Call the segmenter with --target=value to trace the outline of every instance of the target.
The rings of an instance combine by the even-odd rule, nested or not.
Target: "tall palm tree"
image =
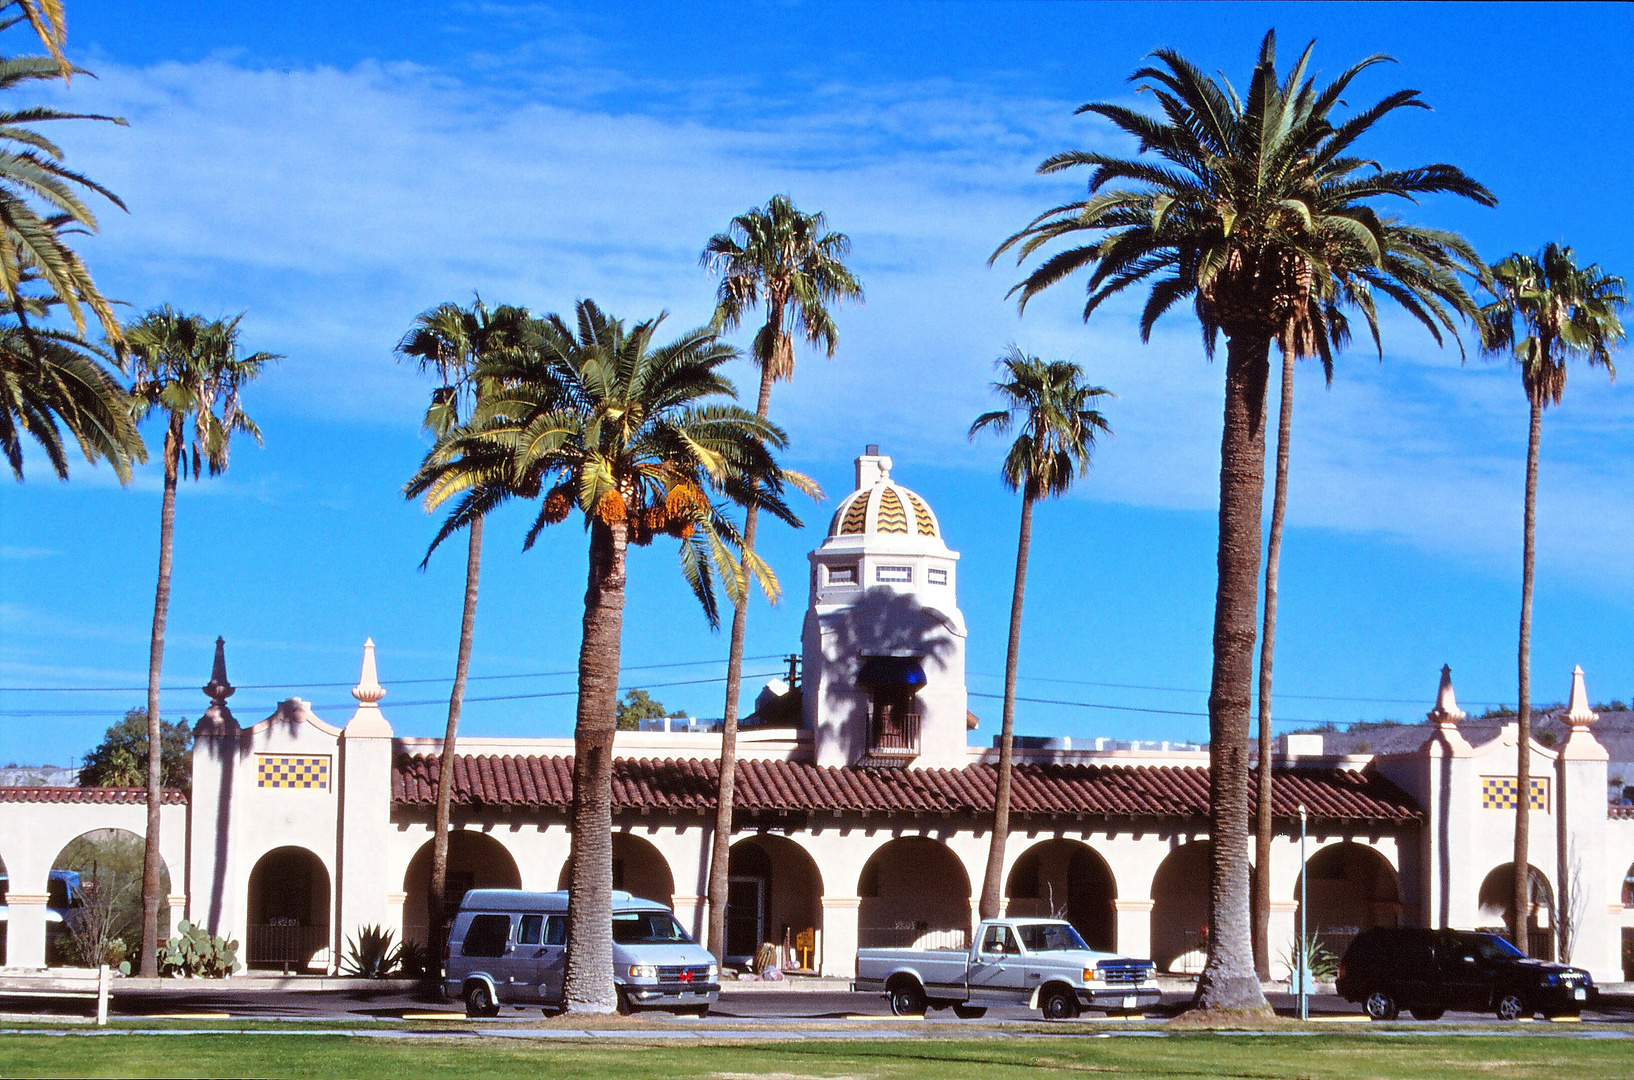
[[[65,165],[63,149],[34,127],[41,122],[90,119],[125,125],[124,119],[100,115],[69,113],[41,106],[30,107],[0,110],[0,248],[0,294],[15,307],[24,301],[23,284],[31,277],[37,278],[52,297],[61,302],[79,334],[86,333],[85,307],[92,311],[110,342],[122,349],[121,327],[109,301],[102,295],[68,237],[98,231],[98,220],[81,195],[93,192],[125,210],[123,202],[106,187]],[[0,94],[28,84],[62,77],[66,69],[52,57],[25,56],[0,59]],[[26,310],[17,313],[26,324]]]
[[[1373,204],[1379,199],[1449,193],[1490,205],[1496,201],[1486,189],[1449,164],[1388,171],[1349,152],[1383,117],[1404,107],[1423,107],[1416,91],[1401,90],[1341,121],[1332,115],[1355,76],[1387,57],[1369,57],[1321,88],[1308,76],[1309,46],[1284,79],[1277,75],[1274,32],[1264,38],[1245,98],[1169,49],[1131,77],[1161,106],[1156,117],[1114,103],[1088,103],[1078,110],[1098,115],[1138,141],[1136,158],[1071,150],[1045,160],[1039,172],[1052,173],[1082,166],[1091,168],[1088,197],[1049,209],[1003,243],[992,258],[1014,248],[1020,262],[1059,239],[1075,243],[1050,255],[1012,290],[1021,303],[1080,270],[1089,271],[1086,319],[1109,297],[1142,283],[1150,286],[1138,326],[1145,341],[1157,319],[1182,299],[1190,299],[1210,357],[1222,332],[1227,342],[1220,490],[1218,568],[1210,701],[1211,869],[1210,954],[1198,987],[1197,1004],[1208,1009],[1264,1008],[1253,963],[1248,898],[1248,740],[1258,602],[1265,449],[1265,402],[1271,342],[1315,297],[1356,308],[1372,323],[1377,292],[1395,301],[1438,336],[1458,313],[1476,309],[1457,274],[1482,272],[1479,258],[1461,237],[1382,216]]]
[[[1595,263],[1579,268],[1573,248],[1551,243],[1536,257],[1514,253],[1492,267],[1491,289],[1495,299],[1481,310],[1488,329],[1483,349],[1491,354],[1508,353],[1517,361],[1530,408],[1530,419],[1523,520],[1523,581],[1518,653],[1518,736],[1512,937],[1516,946],[1530,953],[1528,934],[1531,880],[1529,871],[1530,765],[1530,644],[1534,576],[1536,495],[1543,412],[1548,405],[1561,403],[1567,379],[1567,360],[1575,358],[1606,369],[1610,378],[1615,376],[1611,350],[1626,337],[1618,313],[1628,303],[1625,279],[1604,273]]]
[[[1001,474],[1006,487],[1023,496],[1010,618],[994,821],[980,902],[980,918],[989,919],[999,917],[1011,787],[1015,701],[1023,607],[1034,504],[1039,498],[1064,496],[1079,473],[1088,468],[1097,433],[1111,431],[1103,415],[1092,406],[1098,398],[1111,395],[1109,390],[1085,384],[1080,366],[1063,360],[1047,363],[1014,347],[997,362],[1004,379],[992,385],[1005,407],[979,415],[968,432],[971,439],[986,428],[1005,435],[1019,418],[1020,432],[1006,455]]]
[[[8,0],[0,6],[0,12],[10,12],[15,8],[16,14],[0,14],[0,32],[24,22],[28,22],[59,67],[65,82],[75,70],[62,53],[66,37],[66,18],[62,0]]]
[[[68,471],[62,428],[76,441],[88,462],[106,458],[122,483],[129,480],[132,460],[145,460],[145,452],[133,421],[125,389],[106,365],[113,358],[107,350],[72,331],[52,328],[17,319],[18,308],[0,299],[0,447],[18,481],[23,479],[23,435],[29,436],[40,446],[59,479],[67,479]],[[39,320],[53,303],[27,296],[19,307]]]
[[[544,499],[523,544],[529,548],[545,527],[565,521],[577,507],[589,533],[589,571],[580,655],[575,747],[569,918],[564,1000],[570,1012],[608,1012],[618,1004],[611,973],[611,778],[628,547],[667,534],[680,539],[680,567],[713,628],[719,621],[713,582],[718,575],[734,604],[745,587],[739,574],[754,575],[770,595],[777,591],[775,576],[758,561],[743,567],[731,551],[742,539],[712,495],[759,505],[783,521],[800,524],[780,497],[785,481],[806,482],[780,469],[770,452],[786,445],[782,430],[721,399],[734,397],[733,385],[717,370],[737,355],[710,327],[693,330],[664,345],[654,343],[663,316],[628,327],[587,300],[577,304],[575,327],[556,314],[534,324],[530,347],[479,365],[476,374],[489,385],[464,432],[442,444],[409,486],[432,506],[460,498],[434,544],[512,495]]]
[[[794,369],[793,332],[833,357],[838,339],[829,306],[848,300],[862,301],[862,288],[843,262],[851,249],[847,235],[826,230],[826,215],[800,213],[787,196],[775,194],[764,208],[755,208],[733,219],[728,231],[711,237],[700,260],[705,267],[721,274],[714,322],[724,330],[733,329],[758,302],[766,317],[755,338],[751,356],[761,372],[756,417],[767,419],[773,382],[792,379]],[[709,920],[706,943],[719,962],[724,962],[729,860],[733,813],[738,712],[749,594],[746,587],[735,604],[730,638],[716,817],[707,891]],[[759,518],[753,501],[746,508],[741,550],[745,560],[753,560]]]
[[[469,309],[448,302],[421,314],[396,348],[399,355],[434,373],[439,382],[423,420],[423,427],[440,443],[456,436],[470,415],[481,388],[473,373],[478,365],[519,347],[530,317],[525,309],[504,306],[491,310],[478,298]],[[452,783],[458,730],[474,637],[474,622],[479,589],[484,517],[478,513],[469,519],[466,578],[455,676],[450,698],[437,787],[428,896],[428,954],[432,967],[440,968],[445,925],[446,894]],[[435,448],[426,457],[430,462],[436,454]],[[421,568],[430,562],[429,550]],[[437,981],[434,971],[428,981]]]
[[[150,311],[126,329],[133,375],[132,406],[137,419],[157,410],[165,419],[163,450],[164,480],[161,519],[159,569],[151,637],[147,703],[149,754],[147,765],[147,824],[144,868],[142,948],[139,973],[147,978],[157,976],[161,861],[159,844],[161,783],[160,682],[171,581],[176,492],[180,477],[200,478],[205,469],[214,477],[227,468],[231,435],[244,431],[260,442],[259,429],[241,407],[240,396],[245,385],[259,375],[266,364],[282,357],[264,352],[239,356],[238,333],[242,316],[215,321],[179,313],[167,305]]]

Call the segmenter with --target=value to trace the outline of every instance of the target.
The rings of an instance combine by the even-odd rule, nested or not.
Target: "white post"
[[[1300,823],[1300,892],[1299,941],[1296,949],[1298,984],[1298,1017],[1302,1020],[1308,1020],[1308,1001],[1307,980],[1308,976],[1307,897],[1306,860],[1307,808],[1302,804],[1298,808]]]
[[[109,965],[103,964],[98,969],[96,1022],[98,1026],[106,1026],[108,1021],[111,978]]]

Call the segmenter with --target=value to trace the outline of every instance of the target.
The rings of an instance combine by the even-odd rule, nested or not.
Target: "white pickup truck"
[[[1088,1007],[1112,1014],[1136,1011],[1157,1003],[1161,996],[1154,979],[1155,965],[1149,960],[1130,959],[1090,949],[1069,922],[1063,920],[1015,918],[982,921],[970,950],[860,948],[852,990],[884,992],[895,1015],[921,1015],[929,1008],[950,1006],[960,1018],[978,1018],[994,1005],[1020,1005],[1038,1009],[1049,1019],[1069,1019]]]

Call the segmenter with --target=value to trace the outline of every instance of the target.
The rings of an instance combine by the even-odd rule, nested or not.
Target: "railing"
[[[895,712],[886,708],[876,708],[870,711],[869,734],[869,751],[871,755],[885,757],[913,757],[919,754],[922,714],[914,712]]]
[[[889,927],[858,927],[858,943],[860,948],[890,948],[949,949],[969,951],[969,931],[963,928],[934,930],[919,926],[893,926]]]
[[[323,926],[278,925],[261,924],[248,926],[246,938],[246,965],[275,965],[298,970],[304,970],[315,954],[330,947],[330,928]]]

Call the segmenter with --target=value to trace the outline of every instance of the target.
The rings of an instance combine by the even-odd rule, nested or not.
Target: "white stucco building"
[[[988,843],[997,753],[972,742],[964,676],[966,625],[957,603],[958,561],[927,502],[891,477],[891,462],[872,448],[857,461],[857,490],[842,501],[812,563],[799,708],[782,708],[791,725],[742,730],[728,918],[730,955],[748,955],[760,941],[788,942],[817,971],[849,975],[857,946],[964,941],[972,925]],[[373,644],[366,642],[353,716],[332,724],[293,697],[247,728],[234,719],[221,647],[196,732],[192,792],[168,795],[161,829],[173,912],[241,941],[252,965],[328,969],[361,925],[378,924],[424,939],[430,832],[441,740],[396,737],[383,709]],[[1446,670],[1421,745],[1402,753],[1323,756],[1319,736],[1292,739],[1276,780],[1271,953],[1286,955],[1294,934],[1301,874],[1307,876],[1310,927],[1338,949],[1359,928],[1387,924],[1496,928],[1507,921],[1516,752],[1513,726],[1477,746],[1465,738]],[[1200,966],[1207,917],[1208,757],[1200,750],[1018,750],[1005,890],[1012,913],[1064,913],[1092,943],[1185,971]],[[1634,863],[1634,807],[1607,805],[1607,766],[1579,672],[1573,676],[1568,736],[1555,747],[1532,745],[1534,951],[1553,955],[1560,910],[1573,914],[1572,958],[1602,981],[1622,981],[1621,942],[1634,931],[1634,896],[1623,885]],[[481,886],[560,887],[568,858],[572,739],[462,738],[455,768],[450,897]],[[719,735],[621,731],[614,776],[615,886],[671,903],[685,924],[703,928]],[[43,963],[47,875],[64,844],[92,828],[144,829],[141,791],[0,788],[0,861],[10,877],[7,965]],[[1309,860],[1298,859],[1296,807],[1310,810]]]

